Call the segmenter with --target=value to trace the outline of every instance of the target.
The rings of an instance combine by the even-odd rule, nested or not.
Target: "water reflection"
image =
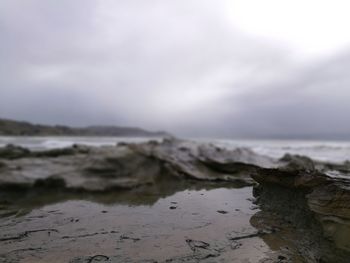
[[[241,187],[239,184],[235,184],[224,182],[201,182],[189,180],[177,180],[167,178],[167,180],[158,180],[157,183],[147,185],[133,189],[116,189],[109,191],[101,192],[69,191],[65,189],[57,188],[52,188],[36,187],[25,189],[2,189],[0,192],[0,217],[7,216],[15,214],[20,215],[26,214],[34,209],[40,208],[46,205],[58,203],[70,200],[85,200],[108,205],[119,204],[123,204],[131,206],[137,206],[142,205],[151,206],[155,204],[159,199],[168,197],[178,192],[186,190],[209,190],[223,187],[229,189]]]
[[[18,262],[19,259],[48,261],[57,254],[65,262],[86,262],[95,255],[103,255],[116,262],[128,262],[151,261],[163,262],[167,260],[173,262],[258,262],[265,259],[276,257],[275,251],[282,251],[286,245],[278,233],[261,235],[259,230],[265,231],[273,226],[274,222],[262,221],[261,211],[252,203],[252,187],[238,188],[229,183],[188,181],[165,181],[131,190],[98,193],[74,192],[65,192],[59,189],[32,189],[22,193],[13,191],[1,192],[3,211],[13,210],[13,214],[0,218],[0,259],[5,259],[11,262]],[[25,250],[29,248],[40,248],[40,254]],[[1,238],[16,238],[10,242],[2,242]]]
[[[17,263],[17,258],[23,258],[29,261],[33,260],[33,253],[25,250],[29,247],[40,248],[40,252],[35,255],[42,261],[46,261],[54,255],[59,255],[66,262],[85,262],[95,254],[104,255],[117,262],[138,262],[144,260],[182,262],[196,262],[214,257],[223,262],[232,262],[232,260],[251,260],[256,263],[270,250],[259,237],[240,241],[238,248],[230,239],[233,235],[244,235],[248,233],[253,233],[257,230],[249,224],[249,219],[256,211],[251,209],[252,204],[251,199],[251,187],[237,189],[225,183],[197,183],[188,182],[181,184],[169,184],[147,187],[130,191],[94,194],[80,193],[70,193],[66,195],[60,192],[52,192],[46,199],[42,200],[45,195],[37,193],[29,198],[30,193],[20,198],[16,197],[18,202],[28,209],[27,214],[7,217],[0,220],[1,237],[11,238],[21,237],[10,242],[1,242],[0,256]],[[6,254],[1,255],[1,251]]]

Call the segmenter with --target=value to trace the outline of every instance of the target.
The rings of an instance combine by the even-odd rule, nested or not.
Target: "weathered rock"
[[[76,144],[71,147],[64,148],[58,149],[54,149],[43,151],[41,151],[31,152],[31,156],[34,157],[57,157],[69,155],[81,154],[85,154],[89,152],[89,148],[82,145],[76,145]]]
[[[30,154],[30,150],[27,149],[19,146],[11,145],[13,144],[9,144],[2,148],[0,148],[0,158],[9,159],[15,159],[24,157],[29,155]]]
[[[238,149],[231,151],[219,148],[211,144],[203,145],[188,141],[184,141],[173,139],[168,139],[161,143],[155,142],[131,145],[132,149],[143,155],[160,160],[164,163],[165,167],[172,173],[176,174],[180,177],[185,177],[202,180],[223,180],[241,183],[246,185],[255,183],[249,175],[257,169],[260,165],[264,167],[272,167],[275,165],[272,159],[267,157],[258,155],[247,149]]]
[[[0,173],[0,185],[7,185],[27,187],[31,187],[37,185],[41,185],[58,186],[70,189],[81,189],[91,191],[101,191],[116,188],[132,188],[144,184],[150,183],[159,173],[160,168],[156,162],[151,162],[144,157],[139,155],[135,156],[133,151],[124,147],[103,147],[91,149],[91,151],[72,155],[64,155],[57,157],[31,157],[8,161],[4,161],[7,166],[6,170]],[[64,181],[58,185],[50,183],[58,180]]]
[[[341,175],[349,177],[350,175],[350,161],[346,161],[342,163],[336,163],[320,162],[316,162],[315,165],[316,169],[323,172],[331,175],[333,174],[337,174],[337,176]]]
[[[32,151],[28,149],[23,147],[10,144],[9,144],[4,147],[0,149],[0,158],[3,159],[13,160],[17,159],[26,158],[32,158],[57,157],[69,155],[73,155],[81,153],[87,153],[89,150],[89,148],[84,146],[78,145],[74,145],[71,147],[57,149],[53,149],[40,151]]]
[[[318,221],[321,223],[325,236],[336,244],[337,247],[345,250],[350,251],[350,180],[341,185],[339,182],[330,184],[314,189],[311,193],[307,195],[307,200],[310,210],[314,212]]]
[[[312,246],[313,255],[313,259],[326,260],[326,262],[347,262],[345,259],[349,258],[350,254],[350,178],[338,177],[330,177],[316,170],[313,166],[311,160],[298,156],[290,156],[283,161],[288,162],[278,168],[268,169],[260,169],[258,173],[251,176],[260,184],[255,188],[254,193],[263,209],[277,213],[283,216],[285,220],[291,222],[305,233],[304,237],[304,241],[299,243],[305,245],[305,242]]]
[[[202,145],[192,142],[173,139],[167,139],[162,142],[153,141],[140,144],[123,144],[115,146],[95,147],[72,146],[68,148],[45,151],[30,151],[24,148],[14,146],[6,147],[7,155],[1,159],[6,169],[0,173],[0,185],[8,185],[26,187],[38,185],[37,181],[40,181],[39,185],[58,186],[71,189],[82,189],[92,191],[101,191],[116,188],[132,188],[147,184],[152,184],[161,178],[169,176],[180,179],[188,178],[197,180],[218,181],[230,181],[242,186],[255,184],[250,175],[260,167],[272,167],[276,164],[269,158],[258,155],[247,149],[239,149],[232,151],[217,148],[213,145]],[[60,180],[63,182],[57,184],[51,184]]]
[[[297,155],[286,154],[279,160],[282,164],[283,165],[279,168],[284,171],[292,171],[290,172],[296,171],[300,172],[301,171],[314,171],[315,167],[314,163],[309,157]]]

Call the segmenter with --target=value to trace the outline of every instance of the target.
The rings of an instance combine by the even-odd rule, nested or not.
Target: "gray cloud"
[[[259,136],[300,137],[312,138],[315,137],[320,138],[324,137],[333,138],[349,138],[350,124],[348,121],[348,113],[350,109],[350,105],[348,101],[350,97],[350,79],[348,72],[350,65],[350,52],[342,52],[336,56],[317,63],[308,64],[296,70],[290,72],[280,81],[273,81],[266,85],[255,86],[250,92],[243,94],[236,99],[240,110],[238,114],[231,116],[233,123],[230,130],[242,135]]]
[[[74,1],[15,1],[0,2],[0,57],[0,116],[52,124],[57,123],[74,125],[107,124],[140,126],[151,129],[165,129],[181,135],[200,136],[245,136],[290,135],[324,133],[347,133],[350,128],[345,120],[350,109],[346,100],[350,97],[348,86],[350,79],[347,75],[350,62],[345,54],[324,61],[301,63],[293,59],[293,52],[277,43],[249,35],[239,31],[226,18],[224,1],[163,1],[159,0],[105,1],[80,0]]]

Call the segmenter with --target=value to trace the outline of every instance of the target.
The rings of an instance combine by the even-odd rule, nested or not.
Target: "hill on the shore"
[[[52,126],[48,125],[34,124],[27,122],[21,121],[17,121],[5,119],[0,119],[0,135],[15,136],[114,136],[137,137],[162,137],[169,136],[169,134],[165,132],[159,131],[155,132],[144,130],[139,128],[131,127],[107,126],[92,126],[79,128],[60,125],[56,125]]]

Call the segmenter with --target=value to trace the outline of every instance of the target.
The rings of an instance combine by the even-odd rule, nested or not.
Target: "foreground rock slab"
[[[290,222],[296,226],[303,234],[302,240],[300,240],[300,248],[306,256],[311,262],[347,262],[350,257],[350,177],[340,173],[338,177],[333,172],[331,177],[327,171],[316,169],[322,164],[314,164],[311,160],[306,157],[296,156],[287,156],[280,161],[285,161],[285,165],[277,168],[262,168],[251,176],[260,184],[255,188],[254,193],[263,210],[272,212],[278,214],[284,218],[286,222]],[[309,251],[304,248],[309,246]],[[325,165],[322,165],[322,169],[325,169]]]

